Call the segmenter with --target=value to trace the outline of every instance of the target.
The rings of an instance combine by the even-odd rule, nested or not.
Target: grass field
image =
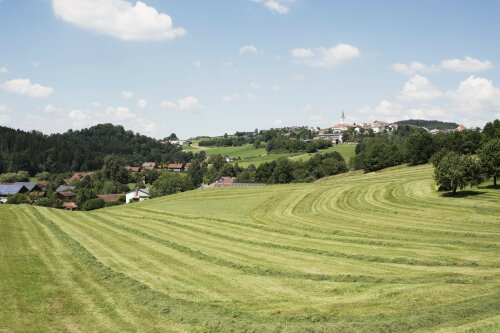
[[[228,156],[239,160],[234,161],[243,167],[247,167],[251,164],[257,166],[264,162],[268,162],[280,158],[289,158],[293,160],[307,160],[314,154],[302,153],[293,154],[289,153],[275,154],[268,154],[264,148],[255,149],[253,145],[249,144],[237,147],[198,147],[195,141],[192,146],[183,147],[184,150],[195,153],[205,149],[207,156],[221,154],[219,155]],[[320,153],[324,153],[338,151],[344,158],[347,164],[349,162],[350,158],[355,156],[355,145],[350,145],[346,144],[332,147],[321,151]]]
[[[401,167],[370,174],[346,174],[309,184],[271,186],[264,188],[235,188],[198,190],[127,206],[114,207],[94,212],[69,212],[38,207],[0,205],[0,332],[388,332],[500,332],[500,191],[482,187],[455,197],[447,197],[435,192],[431,166]]]

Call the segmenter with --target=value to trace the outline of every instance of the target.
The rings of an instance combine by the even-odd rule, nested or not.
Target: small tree
[[[271,177],[273,183],[276,183],[283,184],[291,182],[293,179],[293,168],[292,163],[289,159],[285,158],[276,161],[276,167],[275,167]]]
[[[500,139],[498,138],[490,141],[484,145],[481,151],[480,156],[481,163],[484,172],[487,178],[493,177],[494,186],[496,189],[497,183],[497,178],[500,173]]]
[[[156,197],[183,192],[194,188],[190,178],[186,174],[170,172],[166,172],[161,175],[153,184],[151,190],[151,196]]]
[[[468,185],[472,186],[477,185],[481,182],[482,178],[481,172],[481,168],[479,161],[470,156],[460,155],[454,152],[451,152],[442,158],[435,170],[435,179],[440,190],[445,191],[450,191],[455,194],[458,189],[462,189]]]
[[[83,206],[83,209],[87,211],[103,208],[105,207],[105,203],[102,199],[98,198],[93,198],[95,199],[91,199],[85,202]]]
[[[198,187],[202,184],[203,180],[203,170],[200,161],[196,160],[194,160],[189,168],[187,172],[189,177],[190,178],[193,185],[193,187]]]

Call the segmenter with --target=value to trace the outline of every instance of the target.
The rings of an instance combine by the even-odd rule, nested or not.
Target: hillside
[[[500,192],[484,187],[467,192],[461,197],[450,198],[435,192],[431,166],[397,167],[376,173],[340,175],[310,184],[269,186],[265,188],[235,188],[198,190],[123,207],[110,208],[94,212],[69,212],[38,207],[0,205],[0,291],[3,305],[0,309],[0,331],[52,332],[56,331],[149,332],[251,332],[406,332],[415,331],[492,332],[500,330],[500,206]]]
[[[7,172],[27,171],[33,175],[38,172],[45,171],[53,173],[59,173],[71,171],[84,171],[101,169],[105,157],[109,155],[117,155],[129,164],[141,164],[146,161],[166,162],[187,162],[190,157],[178,147],[170,144],[162,144],[156,139],[126,130],[121,126],[117,126],[110,124],[101,124],[89,128],[75,131],[71,130],[61,134],[46,135],[40,132],[34,131],[28,132],[0,126],[0,173]]]
[[[233,158],[235,163],[242,167],[247,167],[251,164],[258,166],[263,163],[285,157],[294,160],[307,160],[314,154],[304,153],[287,153],[271,154],[267,153],[265,148],[256,148],[251,144],[246,144],[241,146],[231,147],[199,147],[195,139],[192,146],[184,146],[183,149],[188,152],[197,153],[203,150],[206,152],[207,156],[220,154],[220,155]],[[324,153],[338,151],[347,163],[349,159],[355,155],[355,144],[343,144],[319,151],[319,153]]]

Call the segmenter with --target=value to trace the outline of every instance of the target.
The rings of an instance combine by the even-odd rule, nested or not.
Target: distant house
[[[184,166],[184,171],[188,171],[191,166],[191,163],[186,163]]]
[[[30,191],[24,185],[14,184],[0,184],[0,203],[7,203],[7,201],[9,196],[21,193],[27,193]]]
[[[122,194],[105,194],[96,196],[102,200],[107,203],[111,203],[118,202]]]
[[[42,190],[42,188],[37,184],[39,183],[31,182],[17,182],[13,184],[21,185],[25,186],[29,191],[30,192],[41,192]]]
[[[460,124],[455,130],[455,132],[461,132],[467,130],[467,129],[464,125]]]
[[[56,190],[55,192],[58,193],[68,191],[74,191],[76,188],[76,186],[64,185],[60,185]]]
[[[338,144],[343,142],[342,139],[342,135],[337,133],[332,133],[330,134],[320,134],[314,139],[319,139],[331,141],[334,144]]]
[[[159,163],[155,162],[145,162],[144,164],[143,162],[142,169],[145,170],[151,170],[158,169],[159,167]]]
[[[179,172],[184,171],[184,164],[168,164],[167,166],[167,170],[170,171]]]
[[[150,198],[149,191],[148,189],[136,189],[136,190],[129,192],[126,195],[126,202],[127,204],[131,202],[148,200]]]
[[[142,169],[142,167],[141,166],[135,167],[136,166],[131,166],[127,165],[126,167],[125,165],[125,169],[128,171],[136,173],[141,171]]]
[[[37,183],[42,190],[46,190],[50,184],[51,183],[47,180],[43,180],[45,181],[37,181]]]
[[[64,181],[67,185],[71,185],[78,182],[82,181],[85,177],[89,177],[93,175],[93,172],[76,172],[78,173],[74,173],[70,178],[64,179]]]
[[[332,126],[333,132],[336,133],[340,133],[346,131],[353,126],[348,124],[342,123],[340,124],[336,124]]]
[[[79,208],[79,206],[74,202],[65,202],[64,201],[63,206],[64,209],[72,211],[80,209]]]
[[[390,124],[386,122],[382,121],[374,121],[372,125],[370,127],[373,131],[374,133],[378,133],[382,132],[389,127]]]
[[[66,200],[70,200],[76,198],[76,193],[75,193],[71,191],[61,191],[63,192],[58,192],[57,194],[60,199]]]
[[[185,146],[190,144],[190,141],[186,140],[173,140],[169,141],[170,144],[180,146]]]
[[[235,178],[233,177],[221,177],[215,182],[214,187],[221,187],[232,186],[235,182]]]

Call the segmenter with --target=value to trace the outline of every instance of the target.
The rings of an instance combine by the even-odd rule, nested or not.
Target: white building
[[[140,201],[144,201],[149,199],[150,198],[149,191],[148,189],[136,189],[136,190],[129,192],[126,195],[126,202],[127,204],[131,202]]]

